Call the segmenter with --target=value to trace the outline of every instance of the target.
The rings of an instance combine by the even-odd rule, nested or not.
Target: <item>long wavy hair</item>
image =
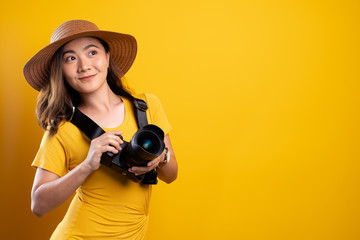
[[[45,130],[50,130],[50,135],[54,135],[62,122],[70,120],[73,112],[73,107],[79,105],[81,100],[78,92],[72,88],[70,86],[65,80],[63,74],[62,69],[63,45],[54,55],[50,63],[50,75],[48,84],[41,89],[38,97],[36,109],[36,114],[39,125]],[[128,86],[126,86],[119,76],[121,75],[119,70],[112,60],[110,53],[109,66],[107,76],[107,81],[111,90],[116,94],[132,100],[134,99]],[[106,52],[109,52],[109,47],[107,43],[101,39],[96,38],[101,42]]]

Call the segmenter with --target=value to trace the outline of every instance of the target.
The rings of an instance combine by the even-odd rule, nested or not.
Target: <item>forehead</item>
[[[69,42],[64,45],[64,51],[72,50],[81,49],[90,45],[94,45],[100,48],[104,49],[104,48],[101,43],[97,38],[91,37],[81,37],[83,38],[78,38],[73,40]]]

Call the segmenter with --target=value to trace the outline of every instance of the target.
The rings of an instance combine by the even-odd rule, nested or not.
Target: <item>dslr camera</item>
[[[121,145],[122,150],[115,154],[108,152],[103,153],[101,160],[101,164],[105,165],[119,172],[123,175],[136,182],[140,182],[143,184],[157,184],[157,172],[153,170],[144,174],[137,176],[127,170],[133,166],[147,166],[148,162],[160,156],[160,155],[164,150],[165,146],[164,139],[164,133],[161,128],[155,125],[150,124],[141,128],[135,133],[130,142],[124,141]]]

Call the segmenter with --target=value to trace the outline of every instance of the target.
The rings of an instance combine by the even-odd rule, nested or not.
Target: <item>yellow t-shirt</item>
[[[151,193],[151,185],[145,185],[133,182],[126,177],[111,169],[105,166],[101,166],[98,170],[92,173],[77,190],[75,195],[65,216],[52,235],[51,239],[135,239],[144,239],[148,223],[148,216],[149,204]],[[45,132],[40,148],[36,156],[32,166],[43,168],[60,176],[64,176],[86,158],[90,144],[90,140],[75,126],[70,122],[66,122],[60,126],[56,135],[51,137],[48,131]],[[148,105],[147,115],[148,123],[157,125],[164,131],[165,135],[168,134],[171,128],[159,99],[155,96],[151,94],[143,94],[135,97],[145,100]],[[132,104],[128,99],[121,97],[124,103],[125,109],[125,115],[123,123],[118,127],[110,129],[103,129],[106,131],[122,131],[124,140],[129,142],[136,131],[138,130]]]

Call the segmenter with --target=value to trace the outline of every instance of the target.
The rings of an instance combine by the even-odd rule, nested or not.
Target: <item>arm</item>
[[[157,171],[159,179],[167,183],[170,183],[176,180],[178,172],[178,166],[174,152],[172,146],[169,135],[166,135],[164,140],[165,144],[166,148],[167,147],[170,154],[170,162],[166,163],[164,163],[165,153],[162,154],[161,158]]]
[[[117,135],[121,135],[121,132],[108,132],[93,140],[91,142],[88,154],[85,160],[64,176],[60,177],[52,172],[39,168],[37,169],[31,194],[31,208],[34,214],[40,217],[59,206],[69,198],[74,192],[86,179],[91,173],[99,168],[101,156],[105,151],[110,151],[115,154],[121,150],[120,144],[123,142]]]
[[[80,164],[63,177],[59,177],[59,176],[49,171],[45,170],[41,168],[37,168],[33,185],[31,196],[31,209],[36,216],[41,217],[50,211],[54,209],[59,206],[69,198],[75,191],[85,180],[92,171],[86,167],[82,164]]]
[[[135,166],[129,169],[129,172],[135,173],[135,175],[138,175],[143,174],[152,170],[158,167],[157,171],[159,179],[167,183],[170,183],[174,181],[177,177],[178,170],[178,166],[174,152],[172,146],[169,135],[166,135],[164,139],[165,145],[168,149],[170,153],[170,162],[168,163],[164,163],[165,153],[165,151],[157,158],[153,160],[148,163],[147,167],[141,167]]]

